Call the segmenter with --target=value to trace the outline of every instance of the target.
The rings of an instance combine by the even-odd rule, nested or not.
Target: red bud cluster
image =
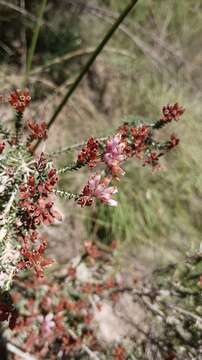
[[[84,147],[80,153],[79,153],[77,161],[79,165],[80,164],[83,165],[88,164],[89,168],[94,168],[97,164],[99,161],[99,149],[100,145],[98,141],[99,140],[94,140],[94,138],[92,136],[88,141],[86,147]]]
[[[31,100],[31,98],[29,90],[26,90],[22,91],[18,89],[16,90],[10,94],[9,101],[12,107],[19,113],[23,113],[26,108],[29,104]]]
[[[28,124],[29,129],[31,130],[31,134],[32,140],[35,139],[47,139],[47,124],[45,122],[37,123],[33,121],[29,121]]]
[[[44,268],[50,265],[54,262],[52,259],[48,259],[44,258],[44,254],[47,246],[47,241],[43,241],[37,248],[38,249],[33,249],[32,243],[39,239],[37,233],[33,233],[29,236],[31,237],[27,236],[23,239],[23,245],[21,251],[22,257],[23,255],[24,260],[20,261],[18,265],[18,269],[20,269],[20,270],[33,268],[35,271],[38,277],[43,277],[44,275]]]
[[[184,108],[177,103],[173,104],[175,105],[170,105],[164,106],[162,110],[163,114],[162,118],[161,116],[161,121],[165,122],[169,122],[174,121],[172,120],[178,121],[183,114],[185,110]]]

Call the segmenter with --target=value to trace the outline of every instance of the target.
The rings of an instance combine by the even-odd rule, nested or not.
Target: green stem
[[[55,190],[55,193],[62,198],[70,200],[72,199],[76,201],[77,200],[79,199],[79,195],[78,194],[70,193],[66,191],[60,190]]]
[[[17,112],[15,117],[15,121],[16,137],[16,141],[18,144],[20,133],[20,131],[22,127],[23,113],[19,112]]]
[[[4,139],[8,140],[10,136],[10,132],[5,128],[4,127],[0,122],[0,133]]]
[[[69,152],[75,150],[77,150],[81,148],[86,146],[88,140],[87,140],[82,143],[78,143],[70,146],[65,147],[59,150],[55,151],[51,153],[49,153],[49,156],[57,156],[63,154],[61,153]],[[100,144],[101,143],[105,142],[108,138],[109,137],[102,137],[95,140],[98,140]]]
[[[67,166],[63,168],[58,170],[58,174],[64,174],[68,172],[75,171],[79,170],[80,169],[85,166],[85,164],[81,164],[77,162],[76,163],[70,166]]]
[[[38,39],[44,13],[47,3],[48,0],[42,0],[38,15],[36,25],[33,32],[33,35],[30,49],[29,49],[27,61],[26,71],[25,78],[25,84],[27,83],[32,65],[33,58],[35,51]]]
[[[130,0],[130,2],[106,34],[89,59],[84,67],[77,77],[76,79],[70,88],[67,92],[64,97],[60,103],[57,107],[50,120],[48,124],[48,128],[50,128],[63,108],[78,86],[94,62],[105,46],[111,38],[117,29],[126,17],[136,4],[137,4],[138,0]],[[33,147],[33,151],[36,150],[39,145],[41,141],[40,139]]]

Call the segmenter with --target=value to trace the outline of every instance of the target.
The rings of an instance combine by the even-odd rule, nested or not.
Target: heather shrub
[[[1,55],[0,68],[2,75],[0,137],[0,354],[11,359],[104,359],[187,360],[200,359],[202,354],[201,331],[201,296],[202,278],[200,238],[201,222],[200,153],[197,149],[200,138],[200,82],[198,41],[196,36],[199,32],[200,6],[192,2],[180,4],[174,0],[165,6],[164,2],[129,0],[126,5],[122,1],[83,2],[79,0],[53,1],[41,0],[39,4],[13,0],[10,4],[0,0],[2,14],[0,48]],[[195,59],[190,67],[190,53],[198,54]],[[128,15],[137,3],[136,11]],[[109,23],[108,31],[102,26]],[[180,136],[175,135],[176,127]]]

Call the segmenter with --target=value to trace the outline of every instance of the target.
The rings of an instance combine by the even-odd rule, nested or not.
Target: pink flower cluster
[[[127,157],[125,153],[126,146],[126,142],[123,140],[122,135],[123,134],[119,133],[112,138],[107,141],[104,155],[103,156],[104,161],[108,167],[113,176],[118,177],[125,174],[125,171],[121,168],[121,164]]]
[[[163,117],[153,125],[143,125],[135,126],[132,124],[127,123],[120,127],[114,137],[110,137],[102,142],[97,141],[92,138],[89,139],[86,146],[79,155],[80,162],[83,164],[88,164],[90,168],[103,164],[105,167],[105,174],[103,178],[101,178],[101,174],[92,175],[86,186],[84,188],[79,198],[78,203],[82,206],[90,206],[95,198],[106,204],[113,206],[117,206],[117,201],[111,197],[118,192],[117,187],[108,185],[114,180],[119,180],[125,173],[122,167],[123,163],[128,159],[134,156],[138,159],[142,161],[143,166],[148,165],[157,170],[161,168],[159,161],[162,156],[179,144],[179,140],[173,133],[169,140],[164,143],[161,143],[156,140],[154,136],[154,130],[160,129],[163,126],[173,120],[178,121],[180,117],[184,112],[184,109],[176,103],[176,104],[167,106],[163,108]]]
[[[100,200],[103,203],[107,204],[111,206],[117,206],[117,201],[112,198],[112,196],[118,192],[117,188],[113,186],[109,186],[111,179],[107,177],[101,179],[101,175],[100,174],[97,174],[93,175],[84,188],[82,193],[78,201],[78,203],[82,206],[88,206],[92,205],[94,199],[96,198]]]

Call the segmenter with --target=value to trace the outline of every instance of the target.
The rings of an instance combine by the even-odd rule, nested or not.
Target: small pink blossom
[[[104,160],[110,169],[113,175],[117,176],[126,174],[125,173],[125,171],[120,167],[120,163],[126,160],[126,155],[124,151],[126,147],[126,143],[123,141],[121,133],[119,133],[107,141],[106,150],[105,154],[104,155]]]
[[[52,330],[55,326],[54,317],[53,313],[50,313],[45,316],[42,316],[42,315],[38,317],[39,321],[42,323],[41,328],[41,330],[43,334],[43,336],[50,336],[53,330]]]
[[[101,175],[100,174],[96,174],[91,177],[84,189],[78,201],[78,203],[82,206],[90,206],[93,202],[93,198],[97,198],[98,199],[102,202],[111,206],[117,206],[117,201],[113,199],[112,200],[112,196],[118,192],[117,188],[112,186],[108,187],[111,181],[111,179],[107,177],[103,179],[101,179]]]

